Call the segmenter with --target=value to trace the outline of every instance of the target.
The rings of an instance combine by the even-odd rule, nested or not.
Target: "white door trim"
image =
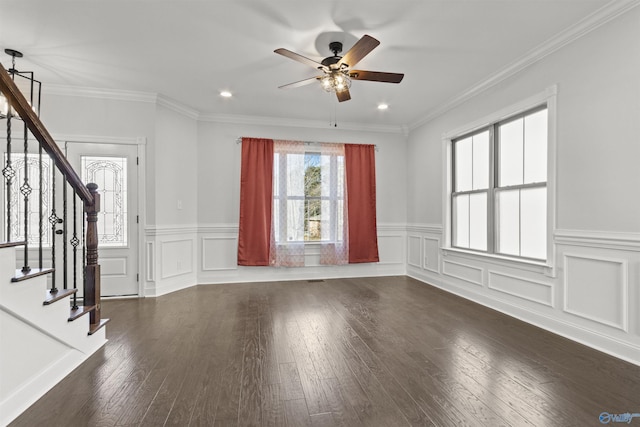
[[[143,232],[146,222],[146,149],[147,137],[118,137],[87,135],[74,135],[54,134],[53,138],[62,150],[66,143],[79,143],[112,144],[135,145],[138,159],[138,166],[136,169],[138,175],[137,179],[138,187],[137,209],[139,220],[136,229],[136,233],[138,245],[137,263],[138,279],[138,298],[144,297],[144,284],[146,280],[143,276],[142,265],[144,259],[144,237]]]

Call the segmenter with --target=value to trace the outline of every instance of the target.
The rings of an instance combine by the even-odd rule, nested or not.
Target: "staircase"
[[[16,249],[21,243],[0,244],[0,374],[0,425],[5,426],[106,343],[104,321],[97,328],[91,328],[89,317],[81,315],[90,312],[91,308],[72,310],[69,298],[75,290],[59,290],[54,296],[47,288],[47,276],[51,270],[38,271],[26,276],[16,269]]]
[[[4,243],[0,243],[0,426],[5,426],[43,395],[106,343],[104,326],[109,319],[101,319],[100,286],[100,266],[98,262],[98,234],[97,223],[100,206],[100,195],[95,184],[84,185],[31,106],[14,82],[17,77],[32,76],[30,72],[21,73],[13,68],[8,71],[0,63],[0,93],[9,107],[0,113],[6,135],[6,161],[2,170],[6,191],[4,219]],[[46,207],[43,201],[43,155],[50,156],[53,167],[51,205]],[[52,269],[43,267],[44,225],[47,221],[51,224],[50,252]],[[62,181],[63,202],[60,216],[55,209],[55,181]],[[12,145],[15,136],[20,136],[23,162],[19,169],[19,157],[12,161]],[[39,154],[36,165],[28,166],[30,147],[36,141]],[[39,172],[39,185],[35,187],[29,183],[30,166]],[[12,205],[19,211],[15,196],[23,200],[21,215],[9,212]],[[37,268],[29,266],[29,250],[38,252],[38,260],[32,259]],[[81,217],[82,233],[77,235],[75,229],[75,216]],[[76,306],[79,287],[85,306]],[[33,225],[30,219],[34,214],[37,221]],[[56,258],[61,259],[60,267],[56,267]],[[30,212],[26,206],[38,206]],[[18,261],[23,267],[16,269]],[[64,229],[56,229],[60,224]]]

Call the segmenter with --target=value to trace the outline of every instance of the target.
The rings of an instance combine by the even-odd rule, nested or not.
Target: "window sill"
[[[514,258],[500,255],[483,253],[456,248],[448,247],[441,247],[440,250],[444,257],[453,256],[495,264],[501,266],[515,268],[541,274],[550,277],[555,277],[554,265],[548,263],[548,262]]]

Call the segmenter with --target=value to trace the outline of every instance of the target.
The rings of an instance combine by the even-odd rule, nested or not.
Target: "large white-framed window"
[[[552,87],[540,94],[445,135],[444,140],[446,144],[445,167],[447,178],[444,191],[445,203],[445,248],[506,259],[551,265],[553,261],[552,231],[555,225],[555,108],[556,88]]]
[[[324,143],[322,151],[315,151],[313,147],[302,145],[302,149],[296,153],[296,148],[278,151],[274,155],[274,183],[273,190],[274,235],[276,244],[297,243],[341,243],[344,237],[345,189],[344,153]]]

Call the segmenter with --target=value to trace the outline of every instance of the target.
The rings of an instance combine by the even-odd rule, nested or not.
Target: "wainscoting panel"
[[[578,254],[564,253],[564,311],[592,321],[627,331],[628,319],[627,311],[628,299],[628,268],[626,259],[614,259]]]
[[[203,271],[210,271],[233,270],[237,269],[237,237],[215,237],[203,237],[201,240],[201,249],[202,253],[201,260]]]
[[[488,288],[523,299],[551,307],[554,307],[553,288],[551,284],[536,281],[525,278],[490,270],[488,273]]]
[[[456,262],[445,260],[443,263],[443,274],[453,277],[478,286],[483,286],[483,269],[481,268]]]
[[[146,241],[146,282],[155,282],[155,242],[151,241]]]
[[[408,257],[407,261],[408,265],[418,268],[422,268],[423,266],[421,262],[422,255],[421,253],[420,236],[414,235],[408,235]]]
[[[423,240],[424,244],[423,243],[424,251],[423,249],[424,256],[423,265],[424,269],[436,273],[440,273],[439,267],[440,263],[440,238],[425,237]]]
[[[405,243],[406,234],[404,225],[384,224],[379,224],[377,228],[378,234],[378,245],[380,261],[377,265],[387,265],[402,266],[403,271],[406,260]]]
[[[182,240],[162,241],[160,246],[161,258],[161,278],[165,279],[181,275],[190,273],[193,271],[192,266],[193,258],[192,241],[187,239]]]

